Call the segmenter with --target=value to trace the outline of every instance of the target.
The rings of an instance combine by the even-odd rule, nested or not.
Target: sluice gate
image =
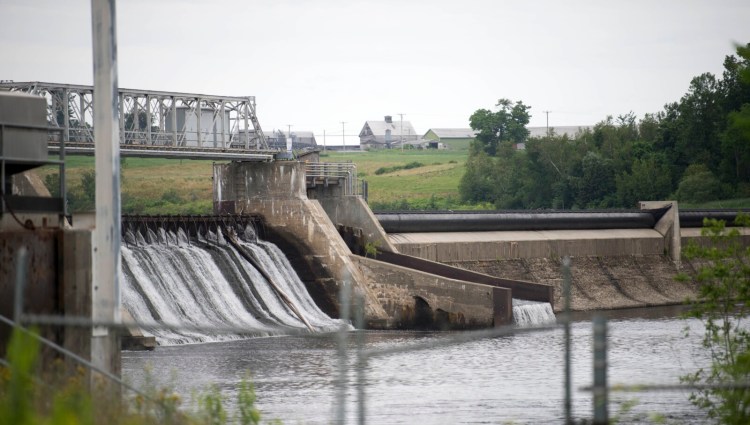
[[[189,237],[195,237],[209,232],[218,233],[222,227],[234,229],[237,233],[242,234],[249,226],[258,236],[263,237],[264,231],[262,219],[259,215],[247,214],[196,215],[130,215],[124,214],[121,220],[121,230],[123,237],[128,232],[138,232],[145,233],[149,230],[155,232],[160,228],[166,231],[176,232],[180,229]]]

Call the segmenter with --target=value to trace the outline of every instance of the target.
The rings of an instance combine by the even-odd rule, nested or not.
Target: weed
[[[146,385],[142,391],[144,395],[120,396],[119,391],[113,391],[113,383],[102,380],[89,380],[83,369],[66,370],[62,361],[41,367],[39,360],[40,347],[37,339],[28,334],[14,330],[8,345],[8,366],[0,368],[0,425],[65,424],[95,425],[102,424],[124,425],[137,424],[154,425],[158,424],[219,425],[234,423],[245,425],[259,425],[261,420],[261,414],[255,406],[256,396],[248,374],[239,384],[236,412],[228,412],[225,408],[226,400],[217,387],[213,386],[198,396],[197,411],[191,412],[180,410],[181,398],[167,387],[160,388],[154,385],[150,370],[146,369]]]

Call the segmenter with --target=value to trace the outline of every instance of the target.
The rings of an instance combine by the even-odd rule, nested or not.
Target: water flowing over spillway
[[[330,318],[317,307],[283,253],[273,244],[262,241],[239,241],[240,247],[236,248],[225,242],[221,234],[209,234],[204,238],[189,241],[181,229],[177,234],[160,229],[157,233],[149,230],[145,236],[138,233],[125,235],[129,243],[122,245],[122,264],[124,279],[122,297],[123,305],[138,322],[161,322],[183,327],[228,328],[241,328],[247,331],[240,333],[227,333],[193,330],[167,330],[147,327],[144,331],[156,337],[160,345],[217,341],[283,333],[285,329],[309,329],[298,316],[297,311],[314,331],[328,331],[338,329],[342,322]],[[241,254],[252,256],[263,270],[259,270]],[[292,309],[287,302],[295,305],[297,312]],[[288,299],[286,303],[279,291]]]
[[[529,301],[517,299],[512,299],[514,323],[519,326],[530,326],[554,323],[556,319],[552,307],[550,303]]]

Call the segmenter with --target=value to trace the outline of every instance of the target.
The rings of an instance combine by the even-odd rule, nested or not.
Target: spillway
[[[248,337],[278,334],[288,330],[309,329],[313,331],[328,331],[340,328],[342,322],[330,318],[317,307],[283,253],[273,244],[259,240],[239,240],[240,247],[235,247],[225,241],[221,234],[207,233],[205,237],[189,239],[181,228],[174,232],[159,229],[155,231],[129,232],[122,247],[122,264],[124,280],[122,298],[124,306],[138,322],[160,322],[186,327],[200,327],[215,328],[237,327],[248,330],[242,333],[220,334],[211,331],[173,330],[144,328],[145,333],[155,336],[160,345],[221,341]],[[246,255],[252,256],[253,262],[247,260]],[[290,308],[289,303],[297,308]]]
[[[525,327],[555,323],[556,319],[552,308],[551,303],[530,301],[518,299],[512,299],[513,311],[513,316],[514,324]]]

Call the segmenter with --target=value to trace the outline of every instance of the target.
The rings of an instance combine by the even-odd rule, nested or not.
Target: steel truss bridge
[[[121,89],[119,91],[119,111],[120,155],[126,156],[172,158],[258,161],[271,160],[278,151],[269,148],[257,117],[255,96],[237,97],[130,89]],[[59,154],[62,145],[66,154],[94,155],[93,107],[93,86],[33,82],[0,82],[0,90],[27,93],[44,97],[47,101],[47,122],[51,129],[48,139],[50,153]]]

